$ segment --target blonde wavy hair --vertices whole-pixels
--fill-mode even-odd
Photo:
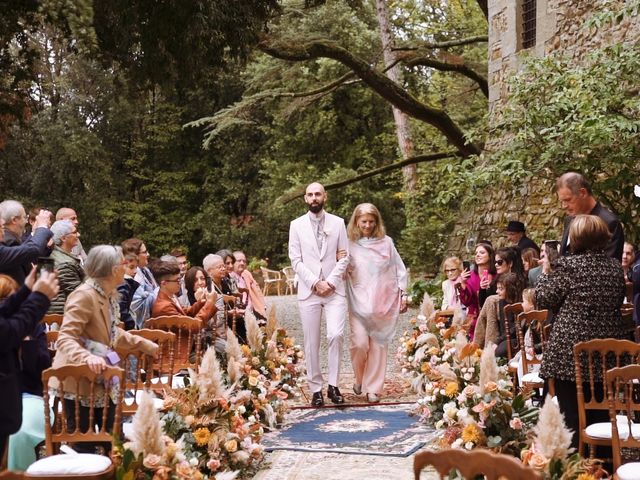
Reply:
[[[347,234],[350,241],[357,241],[361,236],[360,230],[357,225],[358,218],[364,215],[369,214],[374,216],[376,220],[376,225],[372,233],[372,238],[384,238],[386,234],[385,226],[379,211],[376,206],[370,203],[364,203],[357,205],[353,212],[347,227]]]

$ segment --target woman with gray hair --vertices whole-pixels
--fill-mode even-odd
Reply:
[[[69,295],[64,310],[64,319],[59,332],[56,355],[53,362],[53,368],[71,364],[85,364],[98,375],[109,365],[117,365],[118,359],[114,351],[121,348],[132,352],[141,351],[146,354],[155,356],[158,348],[156,344],[141,337],[132,335],[118,327],[119,315],[117,286],[123,282],[126,264],[121,248],[109,245],[101,245],[91,248],[84,266],[87,280]],[[74,384],[65,384],[62,389],[55,378],[50,381],[50,387],[57,391],[57,395],[64,397],[65,409],[70,431],[76,427]],[[99,403],[104,400],[103,389],[97,389],[94,396],[96,409],[94,421],[100,427],[102,422],[102,408],[108,407],[107,428],[111,428],[114,419],[115,405],[111,398],[106,405]],[[89,425],[88,388],[84,389],[82,383],[79,387],[80,393],[80,430],[84,432],[94,425]],[[113,391],[117,386],[102,386]]]
[[[72,292],[81,284],[84,278],[84,272],[81,265],[80,259],[72,253],[73,248],[78,244],[80,234],[77,229],[70,220],[61,220],[56,222],[50,227],[53,234],[54,248],[50,256],[54,261],[54,267],[58,274],[60,289],[59,293],[51,303],[48,313],[57,313],[62,314],[64,310],[64,306],[68,296]]]

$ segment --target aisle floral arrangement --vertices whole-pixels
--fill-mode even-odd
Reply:
[[[454,316],[449,326],[437,321],[432,302],[426,294],[421,315],[412,321],[413,329],[404,333],[397,356],[402,365],[402,372],[411,378],[412,388],[423,397],[417,402],[414,412],[426,423],[443,432],[441,439],[441,447],[466,448],[485,447],[517,456],[526,444],[527,433],[537,418],[537,409],[529,405],[521,395],[514,395],[512,382],[505,367],[497,367],[493,345],[481,351],[476,344],[468,341],[459,310]]]
[[[574,453],[570,447],[572,438],[572,434],[565,425],[563,416],[555,402],[548,396],[544,405],[540,411],[538,423],[533,430],[534,434],[529,446],[521,451],[521,458],[523,463],[541,472],[546,480],[594,480],[602,478],[608,478],[607,472],[602,469],[600,461],[582,458],[578,453]]]
[[[146,395],[134,418],[132,440],[114,449],[118,480],[141,478],[156,480],[193,478],[198,479],[232,479],[240,472],[247,474],[262,461],[263,451],[260,441],[265,429],[274,428],[283,418],[287,408],[287,400],[295,396],[298,378],[301,373],[302,351],[277,323],[273,310],[265,327],[260,327],[253,315],[245,317],[248,345],[240,345],[232,332],[228,330],[226,356],[222,360],[227,369],[222,368],[214,349],[209,347],[196,371],[189,370],[190,380],[186,388],[167,391],[164,402],[165,413],[160,419]]]

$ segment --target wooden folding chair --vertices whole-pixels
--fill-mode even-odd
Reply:
[[[640,344],[627,340],[605,339],[598,339],[579,343],[573,346],[576,374],[576,381],[579,423],[579,443],[578,452],[583,456],[585,444],[589,446],[589,458],[595,458],[595,446],[612,446],[612,431],[610,422],[587,423],[587,411],[609,411],[608,399],[603,387],[605,380],[605,373],[607,369],[631,363],[637,363],[640,356]],[[587,372],[584,371],[583,362],[587,364]],[[585,396],[585,386],[590,391]]]
[[[640,449],[640,426],[636,422],[636,418],[640,410],[640,365],[630,365],[625,367],[609,369],[606,373],[607,394],[612,432],[613,465],[615,473],[613,478],[635,478],[630,474],[640,472],[640,462],[634,462],[622,463],[621,449],[633,449],[637,453]]]
[[[533,311],[520,313],[517,317],[517,330],[518,342],[520,349],[520,360],[522,364],[523,377],[520,379],[523,391],[527,392],[544,387],[544,381],[535,370],[535,366],[541,366],[542,360],[536,354],[530,359],[527,354],[523,331],[531,331],[532,335],[537,334],[542,346],[542,353],[543,355],[547,340],[545,336],[544,326],[548,316],[548,310],[535,310]]]
[[[523,312],[523,308],[522,303],[513,303],[505,306],[503,310],[504,314],[504,328],[507,344],[507,359],[508,371],[512,377],[514,385],[518,385],[517,379],[518,363],[513,360],[515,353],[512,346],[518,342],[517,334],[515,338],[511,335],[511,333],[509,322],[510,315],[513,318],[516,324],[516,329],[519,328],[517,324],[517,316]]]
[[[55,355],[56,351],[56,344],[58,337],[58,331],[62,324],[63,318],[63,314],[46,314],[43,318],[42,322],[46,325],[46,333],[48,348],[51,358],[53,359]]]
[[[542,475],[537,471],[524,465],[517,459],[508,455],[495,453],[487,449],[477,448],[470,451],[459,449],[449,449],[438,451],[423,451],[416,454],[414,458],[414,480],[419,480],[422,469],[426,466],[433,466],[442,479],[448,478],[452,470],[457,470],[464,479],[473,479],[480,475],[484,475],[487,480],[497,480],[501,478],[507,478],[511,480],[542,480]]]
[[[79,454],[55,454],[56,446],[64,442],[69,444],[105,442],[111,443],[114,437],[120,437],[122,408],[122,389],[118,389],[115,405],[114,420],[111,431],[108,430],[108,408],[102,408],[101,424],[99,428],[95,428],[97,417],[95,402],[100,398],[105,406],[109,404],[109,388],[103,388],[103,393],[96,393],[97,386],[109,382],[119,382],[121,386],[124,381],[124,370],[117,367],[108,367],[100,374],[93,373],[87,365],[68,365],[58,368],[49,368],[42,373],[45,413],[45,442],[47,457],[40,459],[27,469],[24,478],[31,479],[73,479],[100,480],[114,478],[114,467],[109,456],[83,453]],[[54,376],[60,383],[58,392],[74,395],[75,427],[72,429],[67,420],[65,401],[61,401],[62,409],[54,431],[51,421],[49,383]],[[88,429],[82,432],[80,411],[81,406],[81,386],[84,392],[88,391],[88,397],[82,397],[83,400],[88,400]],[[83,473],[76,473],[80,468]]]
[[[278,296],[281,295],[281,288],[283,281],[283,274],[279,271],[267,269],[266,267],[261,267],[261,271],[263,276],[264,283],[263,290],[263,295],[267,296],[271,286],[276,286],[276,291]]]
[[[294,294],[296,290],[295,271],[291,265],[282,269],[282,273],[284,274],[285,278],[286,286],[285,291],[285,295]]]
[[[163,397],[166,389],[171,389],[174,375],[174,353],[176,337],[174,333],[156,329],[130,330],[131,334],[145,338],[159,345],[158,355],[156,359],[139,351],[131,351],[125,348],[116,350],[121,359],[121,365],[125,372],[124,388],[126,393],[123,398],[123,415],[127,416],[132,415],[137,411],[139,405],[140,393],[145,390],[153,392],[159,397]],[[162,400],[158,398],[155,404],[158,409],[162,408]]]
[[[202,322],[198,319],[185,316],[159,316],[161,317],[150,318],[145,324],[146,329],[155,329],[167,332],[171,332],[175,334],[174,350],[174,362],[173,373],[175,374],[185,369],[191,368],[195,368],[199,365],[201,357],[201,340]],[[165,355],[169,356],[170,352],[169,347],[165,345]]]
[[[443,322],[447,328],[451,325],[452,320],[455,313],[454,309],[447,309],[443,310],[439,310],[435,312],[434,322],[437,323]]]

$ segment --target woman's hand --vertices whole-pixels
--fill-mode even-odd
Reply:
[[[483,289],[487,289],[490,287],[491,283],[491,277],[490,275],[486,275],[485,277],[484,275],[480,282],[480,288]]]
[[[107,366],[104,358],[94,355],[90,355],[87,360],[87,364],[91,371],[96,374],[102,373]]]
[[[456,286],[459,285],[461,289],[465,289],[467,281],[471,274],[470,270],[466,269],[464,269],[461,273],[457,280],[457,282]]]
[[[206,295],[205,297],[207,302],[209,302],[215,304],[217,300],[218,296],[217,292],[214,290],[213,290],[210,292],[208,292],[204,289],[202,289]]]
[[[338,249],[336,255],[336,260],[338,261],[347,256],[347,251],[343,249]]]

